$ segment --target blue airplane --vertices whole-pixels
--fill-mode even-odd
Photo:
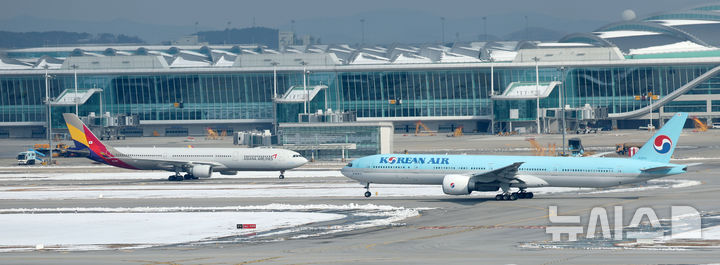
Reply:
[[[503,192],[495,196],[495,200],[533,199],[533,192],[526,192],[526,188],[543,187],[583,187],[600,188],[640,182],[686,172],[688,166],[669,163],[688,115],[687,113],[676,113],[632,158],[577,157],[506,156],[484,155],[382,154],[359,158],[346,165],[341,171],[344,176],[356,180],[365,185],[365,197],[371,197],[369,189],[371,183],[388,184],[409,184],[442,185],[443,193],[451,195],[466,195],[476,191],[496,191],[500,188]],[[510,192],[510,188],[519,188],[518,192]]]

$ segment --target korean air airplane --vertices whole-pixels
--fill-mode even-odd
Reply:
[[[285,170],[291,169],[305,164],[309,161],[296,152],[284,149],[260,148],[151,148],[144,147],[120,148],[114,148],[101,142],[75,114],[64,113],[63,116],[72,138],[77,148],[87,148],[90,152],[89,158],[96,161],[117,167],[140,170],[164,170],[176,173],[167,179],[173,181],[181,181],[185,179],[210,178],[213,172],[219,172],[224,175],[235,175],[239,171],[280,171],[279,179],[283,179]],[[180,172],[185,172],[184,177]]]
[[[533,192],[526,192],[526,188],[543,187],[583,187],[600,188],[642,182],[653,179],[686,172],[688,166],[669,163],[687,117],[688,113],[677,113],[631,158],[575,157],[511,156],[477,155],[430,155],[386,154],[369,156],[357,159],[348,164],[341,170],[342,174],[365,185],[365,197],[371,197],[369,189],[371,183],[391,184],[412,184],[441,185],[444,193],[451,195],[466,195],[476,191],[496,191],[501,189],[502,193],[495,196],[496,200],[505,200],[528,199],[533,197]],[[511,192],[511,188],[518,188],[518,192]]]

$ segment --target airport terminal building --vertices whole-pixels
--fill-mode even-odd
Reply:
[[[286,46],[276,50],[256,45],[195,46],[100,46],[16,49],[0,51],[0,138],[45,137],[48,113],[45,98],[49,91],[53,128],[65,129],[60,113],[74,111],[77,103],[79,116],[134,116],[140,122],[124,129],[127,135],[201,135],[208,126],[232,131],[273,128],[274,123],[303,122],[303,113],[351,112],[359,121],[392,122],[396,133],[413,132],[417,120],[442,133],[463,125],[465,132],[494,133],[513,130],[535,132],[539,123],[542,132],[556,132],[563,112],[571,127],[586,125],[609,128],[636,128],[647,124],[652,110],[655,124],[679,111],[687,112],[707,123],[720,119],[720,33],[720,5],[707,5],[686,10],[657,14],[645,18],[611,24],[590,33],[571,34],[554,43],[529,41],[479,42],[447,44],[366,46],[334,45]]]

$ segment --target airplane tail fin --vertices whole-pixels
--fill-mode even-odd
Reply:
[[[101,156],[105,156],[109,153],[108,149],[112,147],[106,145],[100,141],[84,123],[80,120],[78,116],[72,113],[63,113],[63,116],[69,131],[73,140],[75,144],[76,148],[87,148],[92,154]]]
[[[664,163],[668,163],[672,155],[677,144],[677,141],[685,124],[688,114],[679,112],[674,115],[662,128],[655,133],[653,137],[648,140],[636,154],[631,159],[645,160]]]

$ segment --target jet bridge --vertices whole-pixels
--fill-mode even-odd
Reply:
[[[317,85],[308,87],[300,86],[292,86],[281,96],[273,100],[277,103],[301,103],[306,101],[308,102],[312,101],[319,92],[324,89],[329,88],[325,85]]]
[[[534,82],[514,82],[510,83],[502,94],[498,95],[492,96],[492,99],[497,100],[513,100],[528,99],[547,98],[555,88],[559,86],[563,82],[555,81],[549,82],[539,82],[539,85]]]
[[[79,89],[69,88],[71,89],[66,89],[58,96],[56,100],[52,102],[52,106],[68,106],[77,104],[82,105],[86,103],[94,93],[98,92],[102,92],[104,90],[97,88],[83,89]]]

